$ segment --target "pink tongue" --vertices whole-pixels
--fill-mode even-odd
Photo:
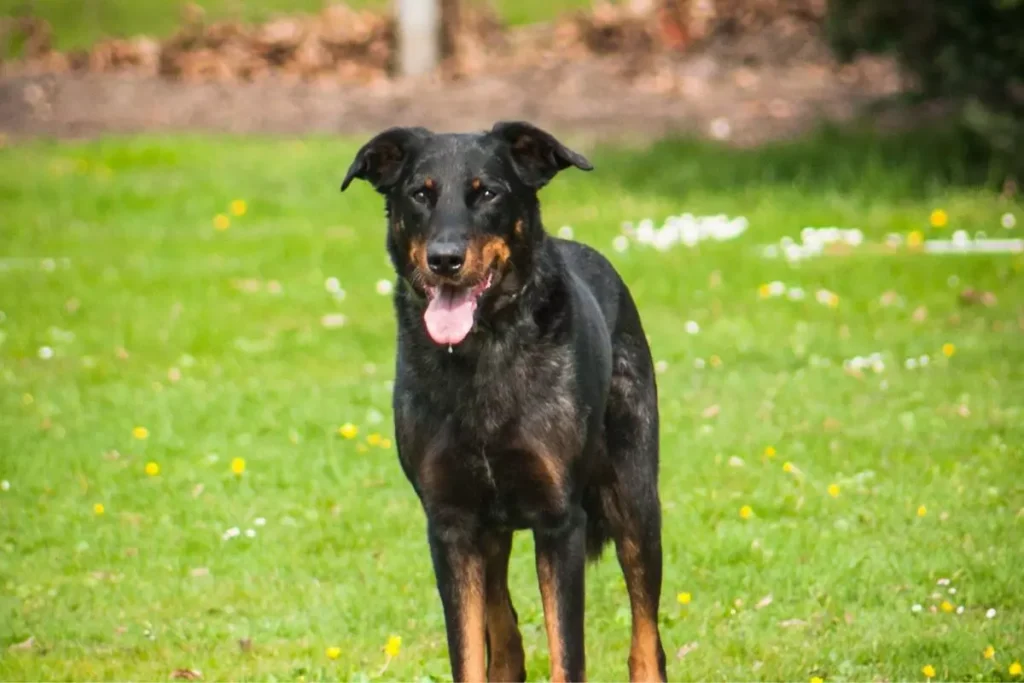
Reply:
[[[447,287],[441,287],[434,298],[430,301],[423,317],[430,337],[435,343],[443,345],[457,344],[464,340],[472,329],[476,300],[471,289],[462,289],[454,291]]]

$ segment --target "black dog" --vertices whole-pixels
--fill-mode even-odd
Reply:
[[[400,464],[425,508],[429,544],[445,621],[454,680],[525,680],[524,649],[506,582],[513,530],[532,529],[554,681],[585,680],[584,579],[586,557],[597,558],[606,542],[614,538],[632,609],[632,642],[628,665],[631,680],[665,680],[665,658],[657,625],[662,576],[661,517],[658,490],[658,423],[657,392],[649,347],[632,296],[610,263],[592,248],[548,236],[542,226],[537,192],[558,172],[571,166],[591,171],[590,163],[546,132],[523,122],[503,122],[480,134],[435,134],[423,128],[391,128],[362,146],[341,185],[344,191],[356,177],[367,181],[386,198],[388,225],[387,247],[399,279],[394,302],[398,323],[397,357],[393,404]]]

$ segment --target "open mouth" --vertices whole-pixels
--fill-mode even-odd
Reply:
[[[432,340],[439,345],[453,345],[461,343],[468,335],[473,327],[475,313],[479,299],[492,284],[494,275],[492,270],[483,280],[474,285],[460,287],[449,284],[425,287],[428,300],[427,308],[424,314],[424,319],[428,333]]]

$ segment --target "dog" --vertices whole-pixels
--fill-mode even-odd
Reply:
[[[662,567],[657,388],[649,346],[631,293],[607,258],[588,246],[548,235],[542,223],[538,193],[557,173],[571,167],[590,172],[590,161],[527,121],[504,121],[483,132],[439,134],[421,127],[391,127],[360,147],[340,187],[343,192],[356,178],[367,182],[385,199],[388,251],[396,273],[397,346],[393,406],[399,461],[425,512],[428,544],[445,621],[452,675],[455,681],[524,681],[526,676],[522,638],[506,580],[514,530],[531,530],[549,649],[551,681],[585,681],[584,617],[586,560],[598,558],[607,542],[614,541],[631,605],[632,635],[628,666],[631,681],[666,680],[666,663],[658,625]]]

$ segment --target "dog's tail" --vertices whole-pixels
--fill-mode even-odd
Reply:
[[[582,505],[587,515],[586,534],[586,554],[589,561],[597,561],[602,555],[605,547],[614,537],[614,526],[620,518],[620,513],[611,487],[597,485],[588,488],[582,499]]]

